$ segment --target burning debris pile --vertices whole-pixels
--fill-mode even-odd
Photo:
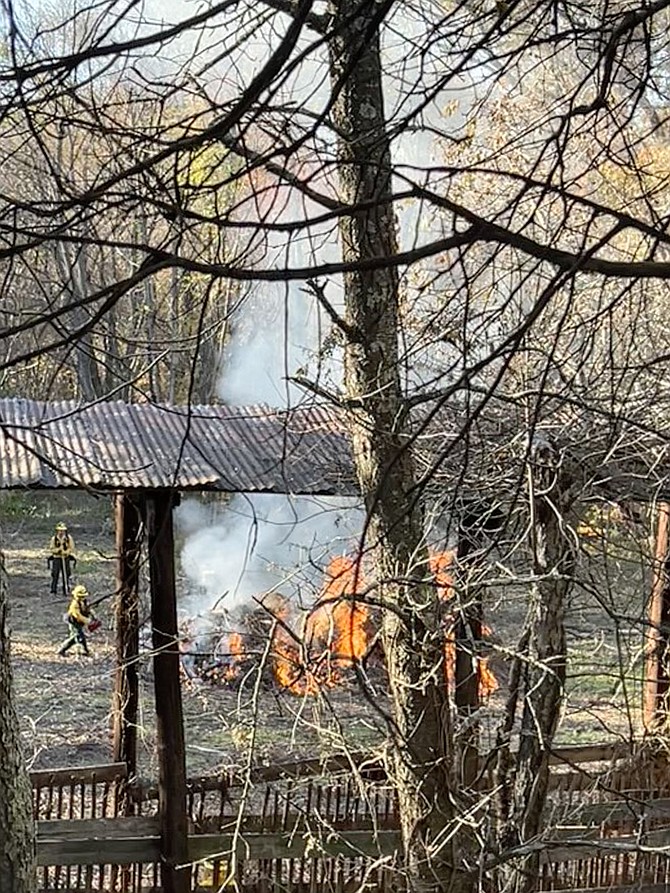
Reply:
[[[361,599],[364,584],[359,564],[345,556],[331,560],[326,573],[326,580],[315,607],[304,616],[299,636],[294,636],[285,618],[279,619],[275,634],[275,648],[272,656],[274,676],[280,685],[296,694],[317,694],[321,689],[333,687],[342,683],[353,668],[366,662],[376,641],[374,634],[372,613]]]
[[[340,556],[332,559],[326,570],[324,583],[313,607],[308,611],[297,611],[292,601],[275,592],[255,599],[251,605],[231,611],[216,605],[203,617],[195,618],[185,624],[180,644],[183,670],[188,679],[233,686],[240,684],[249,672],[261,667],[268,683],[299,696],[314,695],[352,680],[358,670],[384,672],[383,659],[378,635],[379,621],[377,614],[364,600],[366,585],[360,562],[348,556]],[[454,559],[454,552],[444,552],[431,558],[431,570],[442,598],[449,599],[453,596],[452,580],[449,571]],[[499,687],[485,657],[476,657],[482,695],[490,694]],[[452,682],[455,650],[453,636],[446,634],[445,639],[446,674],[448,682]]]
[[[342,684],[355,665],[368,659],[376,642],[370,609],[358,599],[363,586],[354,561],[343,556],[332,560],[327,570],[325,583],[315,605],[308,611],[297,612],[290,601],[276,592],[257,598],[251,605],[231,612],[215,606],[205,617],[195,618],[185,623],[180,643],[183,669],[188,678],[210,682],[232,684],[242,679],[248,670],[263,665],[264,672],[280,687],[298,695],[316,694],[323,689]]]

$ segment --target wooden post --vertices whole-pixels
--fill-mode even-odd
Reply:
[[[158,787],[159,791],[159,817],[161,830],[162,888],[167,893],[189,893],[191,872],[187,865],[187,833],[185,753],[178,642],[172,513],[177,497],[173,490],[153,491],[147,495],[146,507],[151,593],[151,608],[154,655],[154,684],[155,688],[157,748],[159,767]]]
[[[463,591],[468,603],[459,607],[454,632],[455,648],[454,687],[454,698],[458,714],[470,723],[463,745],[461,772],[461,783],[469,788],[475,781],[478,773],[479,753],[479,730],[476,722],[469,718],[480,708],[479,683],[480,679],[477,649],[481,640],[483,607],[477,586]],[[473,517],[472,512],[467,512],[459,522],[457,547],[456,554],[461,581],[466,583],[472,562],[472,554],[481,547],[482,525]]]
[[[646,673],[644,692],[644,724],[647,731],[657,731],[660,726],[667,721],[669,708],[668,699],[670,684],[669,666],[670,622],[670,503],[662,502],[658,507],[653,580],[648,615]]]
[[[143,526],[141,520],[141,506],[138,500],[124,493],[115,497],[116,544],[117,550],[117,591],[114,606],[116,644],[116,665],[113,701],[113,762],[126,762],[128,779],[136,775],[137,765],[137,728],[139,696],[138,656],[139,650],[138,572]],[[122,812],[127,815],[133,814],[132,801],[123,790],[122,795]]]
[[[479,683],[479,663],[477,659],[477,649],[481,641],[482,631],[482,608],[480,596],[475,592],[469,602],[461,608],[455,626],[455,702],[459,715],[470,716],[480,708]]]

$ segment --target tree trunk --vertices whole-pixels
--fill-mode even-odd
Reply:
[[[507,743],[498,765],[498,781],[506,795],[499,821],[499,838],[503,848],[523,845],[540,834],[549,778],[549,759],[564,697],[567,657],[564,617],[567,599],[574,569],[574,552],[572,542],[567,534],[565,516],[570,500],[570,480],[555,449],[543,440],[532,451],[530,469],[531,541],[533,572],[538,581],[533,586],[526,633],[516,659],[516,672],[510,686],[514,707],[523,699],[519,747],[513,771]],[[539,869],[539,852],[507,864],[502,870],[501,889],[515,893],[528,893],[537,888]]]
[[[68,334],[85,325],[89,321],[88,312],[81,304],[88,296],[90,290],[83,247],[72,256],[63,244],[57,243],[54,247],[56,262],[63,288],[63,292],[69,301],[77,304],[68,315]],[[92,336],[89,332],[79,337],[74,343],[77,377],[76,397],[88,402],[94,401],[102,395],[102,387],[98,371],[96,355]]]
[[[23,760],[18,720],[12,698],[12,674],[10,662],[6,574],[3,561],[0,567],[0,890],[15,893],[32,893],[36,889],[35,828],[32,813],[32,796],[30,782]]]
[[[126,493],[115,496],[115,510],[117,557],[117,594],[114,601],[114,609],[116,640],[116,665],[113,698],[113,762],[126,762],[129,780],[135,776],[137,769],[137,751],[139,696],[139,672],[138,667],[139,645],[139,574],[142,542],[144,531],[139,500]],[[120,789],[120,804],[123,815],[132,815],[135,805],[129,795],[128,786],[125,782]]]
[[[398,366],[398,278],[394,266],[383,269],[350,273],[344,276],[345,390],[352,409],[350,421],[356,470],[367,511],[366,552],[372,556],[378,595],[388,606],[383,618],[383,637],[393,702],[392,734],[395,780],[398,792],[405,857],[406,887],[413,891],[463,890],[471,887],[461,833],[444,842],[445,830],[456,811],[449,727],[449,709],[444,672],[444,632],[440,599],[429,579],[422,510],[414,498],[415,482]],[[340,218],[340,234],[344,262],[391,256],[396,252],[395,223],[391,201],[390,149],[386,132],[378,29],[386,8],[375,2],[361,4],[359,0],[341,0],[330,4],[334,31],[329,47],[334,100],[331,114],[338,136],[338,164],[341,200],[348,204],[366,203],[366,210]]]
[[[655,557],[653,569],[653,580],[648,612],[649,625],[646,634],[646,661],[644,691],[644,725],[647,732],[653,734],[665,733],[668,728],[670,683],[668,660],[670,645],[670,504],[662,501],[658,506],[655,542]]]
[[[473,584],[473,568],[476,556],[483,544],[484,522],[476,517],[475,508],[463,512],[458,523],[457,560],[456,571],[460,579],[456,597],[457,616],[454,631],[455,660],[454,675],[454,699],[459,722],[457,738],[461,769],[460,782],[467,788],[474,788],[479,772],[479,725],[476,718],[480,707],[480,674],[477,656],[481,645],[483,622],[483,607],[481,587]]]

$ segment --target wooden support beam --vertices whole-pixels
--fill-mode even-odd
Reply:
[[[167,490],[151,492],[146,499],[146,517],[148,541],[151,594],[151,610],[154,656],[153,660],[156,709],[157,750],[159,765],[159,818],[161,833],[161,861],[162,889],[168,893],[190,893],[190,869],[183,867],[188,861],[185,753],[178,642],[172,510],[178,494]]]
[[[189,859],[193,861],[218,856],[225,859],[235,852],[240,860],[304,858],[308,852],[311,858],[321,856],[375,857],[396,853],[400,845],[400,832],[396,829],[350,829],[321,836],[312,834],[304,822],[290,831],[248,831],[242,826],[239,830],[213,834],[190,835],[187,842]],[[129,863],[152,864],[160,859],[160,840],[154,818],[134,817],[123,819],[40,821],[37,827],[37,859],[40,866],[122,865]],[[166,889],[164,879],[162,889]]]
[[[138,581],[143,525],[141,515],[141,506],[137,498],[124,493],[115,497],[116,544],[117,550],[117,581],[114,608],[116,640],[116,659],[115,682],[113,697],[113,761],[126,763],[128,777],[135,777],[137,766],[137,732],[139,697],[139,677],[138,666],[139,644],[139,608]],[[132,814],[133,801],[123,791],[122,796],[122,811],[126,814]]]
[[[647,628],[646,669],[644,692],[644,725],[648,732],[657,731],[668,719],[668,696],[670,685],[669,667],[668,663],[670,656],[668,649],[670,641],[670,503],[662,502],[658,507],[655,547],[655,555],[652,588],[649,604],[648,615],[649,624]]]
[[[483,534],[482,521],[473,510],[468,510],[459,518],[456,557],[461,590],[454,632],[455,656],[454,679],[454,698],[458,714],[468,723],[468,731],[463,743],[461,770],[461,783],[468,788],[474,784],[479,772],[479,725],[470,719],[480,708],[480,674],[477,653],[482,636],[483,608],[480,589],[476,586],[468,585],[475,557],[482,546]]]

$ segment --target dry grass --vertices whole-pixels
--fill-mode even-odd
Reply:
[[[17,697],[28,761],[34,768],[107,762],[110,758],[110,714],[114,669],[114,641],[109,598],[96,609],[104,626],[89,639],[93,658],[57,657],[56,650],[68,631],[63,620],[66,600],[50,596],[46,547],[54,519],[64,514],[55,510],[29,517],[10,517],[3,520],[3,542],[10,587],[13,662]],[[382,711],[387,705],[386,693],[379,688],[372,706],[356,688],[344,687],[317,698],[299,698],[267,688],[254,702],[252,678],[235,690],[186,682],[183,687],[184,715],[188,772],[195,775],[225,765],[243,765],[250,759],[264,763],[382,745],[387,735]],[[611,619],[579,602],[569,619],[576,632],[571,637],[572,664],[568,704],[558,737],[564,742],[585,742],[630,735],[631,723],[639,723],[639,667],[632,659],[622,684]],[[113,592],[115,570],[113,534],[98,510],[89,517],[84,510],[69,516],[79,553],[77,580],[86,584],[93,598]],[[155,777],[154,705],[150,655],[144,655],[141,663],[140,772],[147,777]],[[519,631],[522,607],[509,598],[492,605],[489,616],[497,639],[510,645]],[[503,694],[495,696],[486,712],[489,728],[495,724]],[[631,656],[640,632],[633,630],[629,638]],[[504,663],[498,670],[503,681]]]
[[[110,599],[95,609],[104,627],[88,638],[92,658],[78,657],[72,652],[62,659],[55,652],[68,633],[62,616],[68,604],[63,597],[51,597],[46,556],[50,527],[37,523],[34,529],[22,521],[14,531],[6,520],[5,558],[9,579],[13,665],[18,706],[29,765],[36,768],[109,762],[111,753],[110,716],[114,671],[114,640]],[[245,765],[252,742],[254,763],[314,756],[347,746],[358,748],[383,740],[382,720],[371,716],[368,705],[350,689],[329,693],[327,697],[302,699],[264,689],[256,707],[253,703],[252,678],[235,690],[183,681],[184,718],[188,771],[195,775],[227,764]],[[71,527],[78,549],[77,582],[85,583],[93,599],[114,590],[114,537],[96,520],[88,526],[85,517]],[[141,775],[156,777],[153,685],[149,653],[141,661],[141,690],[139,759]]]

